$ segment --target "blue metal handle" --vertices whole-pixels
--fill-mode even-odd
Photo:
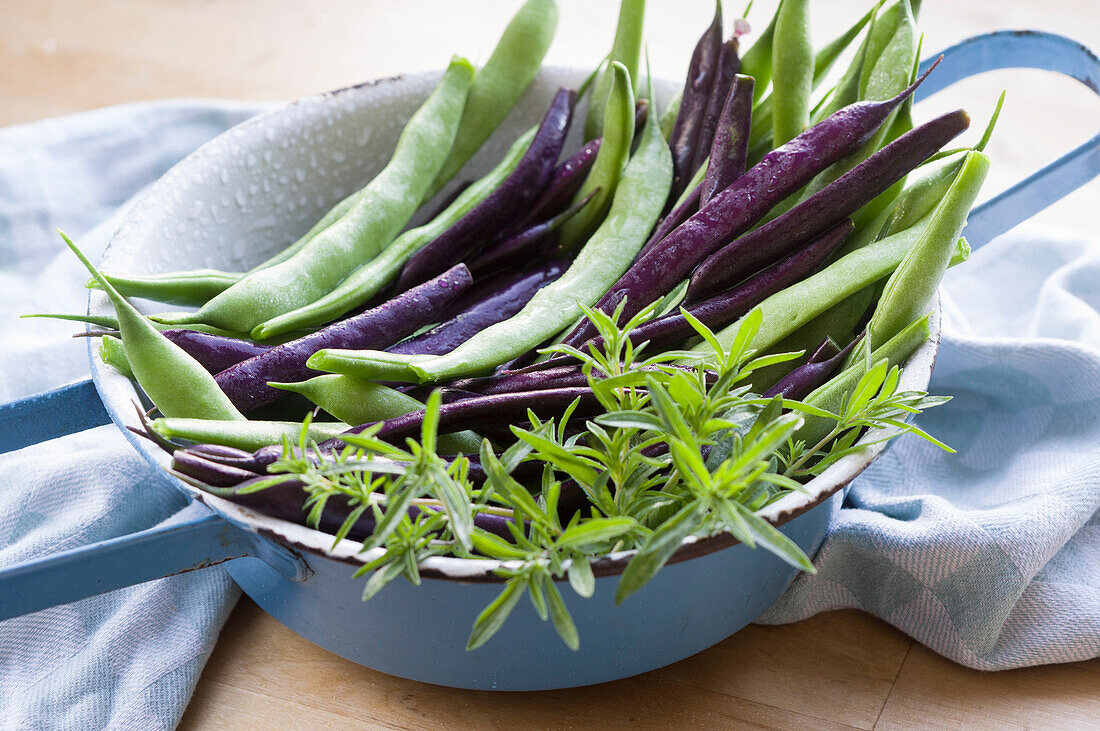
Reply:
[[[0,620],[21,615],[147,581],[200,569],[237,558],[250,557],[260,558],[285,578],[299,582],[308,576],[309,568],[298,554],[232,525],[210,511],[206,506],[196,502],[188,506],[175,522],[90,545],[46,556],[0,571]]]
[[[309,573],[308,567],[297,554],[227,522],[196,501],[169,524],[36,559],[0,571],[0,620],[25,614],[138,583],[199,569],[241,557],[258,557],[286,578],[299,581]],[[0,406],[0,454],[111,422],[92,380],[88,379]]]
[[[1000,31],[967,39],[943,51],[944,60],[916,92],[916,100],[926,98],[964,78],[991,70],[1013,68],[1033,68],[1058,72],[1076,79],[1100,95],[1100,59],[1083,45],[1065,37],[1038,31]],[[1095,178],[1100,172],[1100,132],[1085,143],[973,210],[964,233],[972,248],[978,248]],[[922,74],[940,54],[935,54],[921,64]]]
[[[34,444],[110,423],[110,418],[90,378],[63,387],[5,404],[0,404],[0,453],[17,450]]]

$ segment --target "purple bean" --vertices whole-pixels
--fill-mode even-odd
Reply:
[[[684,308],[714,331],[736,320],[769,296],[807,277],[823,263],[830,253],[836,250],[853,228],[852,220],[846,219],[804,248],[780,262],[750,278],[735,288]],[[695,335],[695,331],[681,313],[673,313],[643,324],[629,334],[634,343],[650,342],[652,348],[660,348]]]
[[[623,317],[629,318],[684,280],[698,264],[758,221],[776,204],[802,187],[823,169],[858,150],[931,72],[934,65],[912,85],[893,99],[877,102],[858,102],[842,109],[768,154],[757,164],[637,260],[598,302],[597,307],[607,314],[625,300]],[[564,341],[574,346],[593,337],[595,328],[585,320]]]
[[[173,454],[172,468],[204,483],[216,487],[230,487],[252,478],[256,472],[232,464],[228,464],[216,458],[210,458],[189,449],[178,449]]]
[[[596,188],[574,205],[545,221],[533,225],[500,239],[477,254],[466,263],[475,278],[480,278],[497,271],[518,265],[524,265],[536,260],[546,251],[553,239],[552,235],[560,228],[563,223],[577,213],[595,196],[600,188]]]
[[[491,278],[482,286],[472,289],[456,301],[447,311],[457,313],[435,328],[413,338],[404,341],[388,349],[392,353],[438,355],[449,352],[478,332],[498,322],[508,319],[521,309],[538,290],[561,275],[567,265],[560,261],[551,261],[528,272],[522,272]]]
[[[692,274],[685,300],[696,301],[730,285],[750,272],[786,253],[852,214],[892,185],[969,126],[969,117],[964,111],[958,110],[940,116],[902,135],[805,200],[761,227],[735,240],[706,259]]]
[[[705,205],[717,193],[727,188],[745,172],[749,137],[752,119],[752,101],[755,81],[752,77],[735,75],[724,104],[710,150],[708,167],[701,187],[700,204]]]
[[[837,350],[831,339],[827,338],[806,363],[794,369],[764,393],[764,397],[769,398],[779,395],[786,399],[801,400],[830,378],[840,367],[858,341],[862,339],[862,334],[841,350]],[[829,356],[824,356],[830,344],[835,352]]]
[[[831,337],[827,336],[810,355],[805,363],[820,363],[829,360],[842,350]]]
[[[722,44],[722,23],[721,4],[717,2],[714,20],[697,42],[691,58],[678,114],[669,141],[673,159],[674,177],[670,194],[670,200],[677,200],[695,171],[690,167],[694,158],[700,131],[713,85]]]
[[[161,332],[170,340],[189,354],[211,373],[216,374],[242,361],[253,357],[269,350],[271,346],[259,344],[248,340],[228,337],[184,329],[172,329]]]
[[[738,53],[739,42],[735,36],[723,44],[716,64],[714,81],[700,127],[699,135],[691,165],[692,175],[705,162],[710,152],[721,114],[734,79],[740,70],[740,59]]]
[[[252,455],[238,448],[222,445],[208,444],[189,446],[189,450],[194,453],[209,459],[220,458],[238,459],[244,456],[250,457]]]
[[[439,433],[470,429],[477,431],[480,427],[525,423],[529,409],[542,419],[560,416],[574,399],[581,399],[573,418],[582,418],[599,412],[600,404],[591,390],[586,387],[548,389],[535,391],[498,394],[467,399],[439,406]],[[420,410],[384,421],[376,437],[388,441],[400,440],[419,434],[425,411]],[[337,437],[320,445],[335,446],[342,443]],[[346,433],[352,434],[367,428],[370,424],[354,427]]]
[[[242,361],[263,353],[272,347],[245,339],[229,337],[185,329],[168,329],[161,331],[163,335],[190,355],[212,374],[216,374]],[[78,334],[83,337],[118,336],[118,330],[99,330]]]
[[[460,264],[431,280],[398,295],[391,300],[355,316],[332,324],[318,331],[270,349],[217,374],[215,378],[222,389],[243,413],[285,397],[288,392],[268,386],[268,381],[291,382],[304,380],[315,374],[305,365],[312,353],[325,348],[348,349],[381,349],[389,346],[423,326],[437,320],[438,313],[470,286],[472,279],[466,267]]]
[[[576,96],[574,91],[562,88],[556,94],[529,147],[514,170],[497,189],[438,237],[423,247],[405,263],[397,283],[397,291],[403,291],[430,278],[456,262],[464,260],[478,245],[486,243],[486,234],[500,231],[544,191],[551,180],[570,125]]]
[[[173,454],[173,469],[179,473],[217,487],[231,487],[258,476],[269,476],[267,468],[282,456],[283,449],[281,445],[273,445],[261,448],[251,453],[240,450],[214,453],[207,448],[217,445],[196,445],[178,449]],[[542,469],[538,461],[520,462],[512,474],[520,482],[535,482],[541,477]],[[469,461],[469,478],[476,483],[485,480],[485,473],[477,455],[466,456]],[[313,455],[315,459],[322,460],[345,446],[343,442],[334,445],[327,442],[322,445],[321,451]],[[449,463],[455,456],[443,456]],[[203,478],[208,476],[212,481]]]
[[[516,228],[552,215],[561,210],[570,202],[583,183],[598,153],[601,143],[601,138],[595,138],[587,143],[576,153],[556,168],[547,187],[528,212],[519,219]]]
[[[504,374],[464,380],[455,382],[450,386],[480,395],[490,395],[557,388],[575,388],[587,385],[587,380],[579,364],[569,364],[543,370],[524,373]]]

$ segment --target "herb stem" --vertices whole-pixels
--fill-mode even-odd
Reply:
[[[810,449],[804,451],[795,461],[790,464],[784,472],[786,476],[793,477],[803,473],[798,472],[799,468],[820,451],[826,447],[831,441],[845,431],[845,426],[842,422],[832,429],[827,436],[822,439]]]

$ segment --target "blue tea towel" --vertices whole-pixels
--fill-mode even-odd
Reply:
[[[952,401],[921,416],[917,423],[958,451],[951,455],[913,436],[902,436],[856,481],[816,560],[817,575],[802,575],[759,622],[786,624],[832,608],[855,607],[875,614],[941,654],[970,667],[987,670],[1090,659],[1100,655],[1100,240],[1037,231],[1023,226],[976,251],[969,262],[949,271],[944,283],[944,333],[929,391],[954,397]]]
[[[34,312],[86,312],[86,273],[53,230],[58,225],[74,236],[91,258],[97,261],[121,218],[126,201],[205,141],[258,111],[260,104],[164,102],[119,107],[0,130],[0,376],[0,402],[7,402],[88,376],[87,343],[70,337],[83,326],[58,321],[18,319],[19,314]],[[0,729],[169,729],[177,725],[218,633],[239,593],[225,571],[219,567],[161,580],[0,622]],[[142,530],[171,519],[186,504],[181,494],[141,460],[113,425],[109,425],[0,456],[0,568],[16,565],[33,558]]]

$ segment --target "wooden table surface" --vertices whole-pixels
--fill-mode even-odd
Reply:
[[[244,598],[232,614],[199,683],[182,725],[186,728],[449,727],[555,726],[854,727],[1079,728],[1100,726],[1100,660],[988,674],[969,670],[942,658],[877,619],[855,611],[831,612],[788,627],[752,626],[698,656],[636,678],[570,691],[516,694],[459,691],[397,679],[349,663],[300,639]],[[13,124],[122,102],[173,97],[288,99],[381,76],[441,67],[453,51],[484,60],[516,2],[502,0],[401,2],[394,0],[309,2],[244,0],[50,0],[41,3],[0,0],[0,124]],[[994,193],[1095,132],[1100,122],[1100,101],[1075,82],[1032,71],[991,73],[930,99],[917,114],[966,105],[981,127],[1001,88],[1010,90],[1005,112],[989,150],[995,164],[987,190]],[[1067,34],[1100,49],[1100,29],[1093,0],[969,0],[965,3],[925,1],[921,23],[927,50],[939,49],[974,33],[1001,28],[1039,28]],[[711,0],[649,0],[646,41],[655,74],[682,78],[694,40],[709,20]],[[609,46],[617,4],[608,0],[561,0],[561,23],[547,62],[591,67]],[[1100,183],[1092,183],[1035,218],[1037,224],[1094,230]],[[815,37],[829,38],[862,12],[867,0],[816,2]],[[776,2],[758,0],[754,18],[766,18]],[[728,16],[741,7],[729,2]]]

